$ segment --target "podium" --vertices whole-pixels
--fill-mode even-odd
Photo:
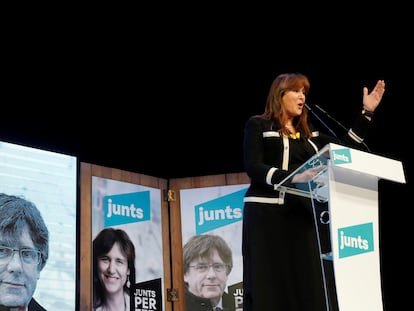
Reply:
[[[402,163],[398,161],[336,144],[328,144],[281,182],[275,186],[275,190],[311,198],[321,260],[327,310],[354,311],[383,310],[383,305],[381,281],[379,239],[378,180],[383,179],[399,183],[405,183],[405,177]],[[317,169],[316,175],[307,182],[299,183],[292,183],[292,177],[313,168]]]

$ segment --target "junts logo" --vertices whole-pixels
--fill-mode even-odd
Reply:
[[[112,226],[131,223],[147,221],[151,220],[150,207],[150,191],[142,191],[138,192],[105,196],[104,199],[104,208],[105,216],[104,220],[105,226]]]
[[[352,160],[350,150],[351,149],[347,148],[345,149],[341,149],[333,150],[332,153],[333,160],[333,164],[341,164],[352,163]]]
[[[367,223],[354,226],[346,227],[338,229],[338,250],[339,258],[343,258],[370,252],[374,251],[373,234],[373,223]]]

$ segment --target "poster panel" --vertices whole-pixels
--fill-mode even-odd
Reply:
[[[37,282],[33,297],[41,306],[48,310],[72,311],[76,309],[76,298],[77,278],[76,274],[77,256],[77,187],[78,161],[75,156],[67,155],[5,142],[0,142],[0,192],[9,195],[19,196],[33,203],[40,212],[49,232],[49,256]]]
[[[105,228],[111,228],[120,229],[127,233],[135,248],[135,284],[130,284],[130,311],[156,311],[163,310],[163,272],[162,232],[161,209],[161,193],[160,189],[109,179],[92,176],[92,241]]]
[[[180,198],[182,229],[182,235],[183,247],[193,236],[207,234],[220,236],[226,241],[232,252],[233,262],[233,267],[231,271],[228,275],[226,285],[224,291],[222,304],[226,310],[233,311],[243,311],[243,305],[242,280],[243,268],[241,247],[242,229],[243,203],[244,196],[249,184],[236,185],[187,189],[180,190]]]

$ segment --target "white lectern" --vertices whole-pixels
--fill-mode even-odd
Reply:
[[[405,184],[405,177],[402,162],[336,144],[328,144],[287,178],[275,186],[275,189],[312,198],[312,202],[320,249],[327,305],[327,310],[354,311],[383,310],[380,267],[379,235],[378,190],[378,180],[383,179]],[[320,171],[313,179],[306,183],[291,183],[293,176],[313,167],[319,167]],[[333,264],[333,283],[336,293],[329,290],[326,266],[327,261]]]

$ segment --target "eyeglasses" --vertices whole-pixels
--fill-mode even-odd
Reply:
[[[222,272],[226,271],[227,267],[227,265],[222,263],[216,263],[212,264],[199,264],[190,266],[188,267],[196,269],[198,272],[202,273],[206,272],[212,267],[215,272]]]
[[[41,254],[40,251],[32,249],[27,248],[19,249],[14,249],[9,247],[1,246],[0,247],[0,263],[4,263],[10,261],[16,251],[19,252],[21,258],[23,262],[27,264],[31,264],[35,265],[40,263]]]

